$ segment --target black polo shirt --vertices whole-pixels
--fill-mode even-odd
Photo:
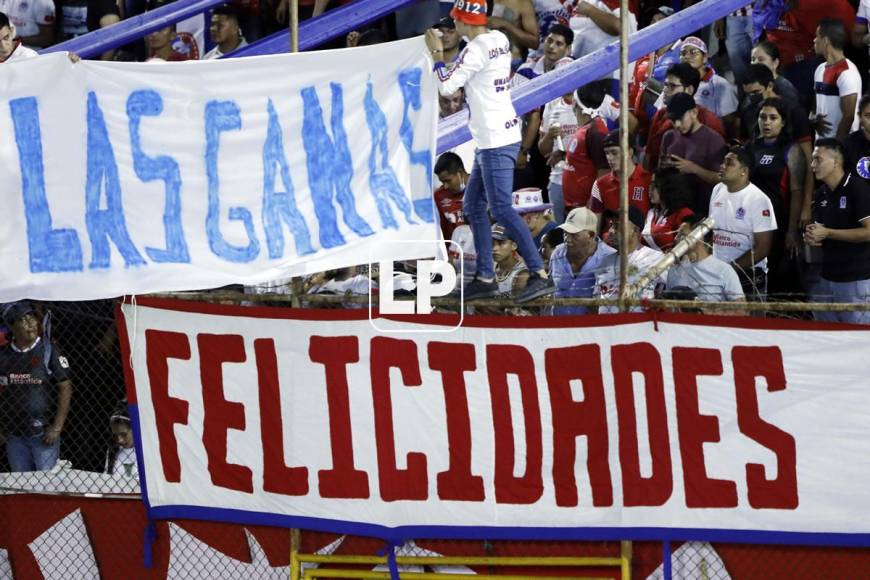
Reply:
[[[813,204],[813,219],[830,229],[854,229],[863,227],[860,220],[870,218],[870,182],[850,171],[844,177],[833,192],[824,184],[817,190]],[[860,243],[850,243],[826,238],[822,245],[824,258],[821,275],[827,280],[837,282],[849,282],[870,279],[870,242]]]

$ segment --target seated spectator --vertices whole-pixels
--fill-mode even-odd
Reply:
[[[620,144],[620,130],[613,130],[605,137],[602,143],[605,155],[611,170],[608,174],[598,178],[594,183],[588,206],[595,214],[618,212],[620,207],[620,179],[622,160],[622,154]],[[649,189],[652,178],[652,174],[639,165],[634,164],[633,151],[630,147],[629,153],[626,157],[626,169],[629,176],[628,190],[629,204],[640,209],[645,216],[650,207]],[[602,230],[606,231],[610,226],[605,222],[602,226]]]
[[[456,153],[446,152],[439,157],[433,170],[442,184],[434,193],[434,202],[439,213],[442,235],[445,240],[451,239],[454,229],[458,226],[466,223],[463,207],[464,192],[469,176],[460,157]]]
[[[492,6],[492,12],[488,19],[488,28],[492,30],[499,30],[509,37],[512,44],[527,50],[537,49],[539,45],[539,34],[537,21],[532,0],[491,0]]]
[[[448,64],[452,63],[458,56],[461,50],[462,38],[456,30],[455,22],[451,17],[447,16],[439,20],[433,27],[442,32],[443,61]]]
[[[667,282],[667,290],[683,287],[691,289],[700,301],[743,301],[745,297],[738,277],[733,267],[712,255],[713,239],[712,229],[702,239],[691,246],[682,260],[668,271]],[[690,214],[684,218],[679,230],[678,237],[680,241],[699,225],[703,219]],[[737,312],[727,312],[732,315]]]
[[[564,242],[556,247],[550,259],[550,275],[556,287],[555,298],[592,298],[595,288],[596,275],[607,257],[617,252],[598,237],[598,216],[587,208],[575,208],[568,215],[564,223],[558,226],[564,233]],[[584,314],[590,312],[590,308],[582,306],[554,306],[554,315]]]
[[[684,93],[695,95],[700,82],[700,74],[688,64],[678,63],[669,68],[661,96],[661,105],[652,118],[645,149],[643,166],[648,170],[652,171],[659,166],[662,139],[665,133],[673,128],[673,123],[668,116],[667,105],[675,94]],[[705,107],[696,103],[699,122],[713,130],[724,138],[725,132],[721,121],[717,115]]]
[[[699,215],[705,215],[708,210],[711,187],[719,181],[718,171],[726,150],[724,139],[717,133],[708,127],[700,123],[698,111],[693,97],[687,93],[678,93],[671,98],[667,108],[668,116],[675,126],[662,137],[662,156],[660,160],[660,167],[673,167],[688,177],[695,196],[693,208]]]
[[[38,49],[50,46],[55,43],[55,3],[51,0],[5,0],[0,6],[10,22],[19,41],[27,48]]]
[[[209,32],[215,47],[203,56],[203,60],[217,59],[248,44],[243,35],[240,27],[238,9],[232,5],[226,4],[214,8],[212,12],[211,21]]]
[[[492,251],[495,268],[495,279],[498,285],[498,295],[494,298],[506,298],[513,299],[525,286],[528,280],[529,273],[524,262],[517,252],[517,244],[504,227],[498,224],[494,224],[491,229],[492,235]],[[475,306],[476,313],[488,315],[502,315],[511,313],[514,307]]]
[[[456,227],[453,231],[448,248],[448,254],[451,262],[458,276],[462,278],[463,287],[473,280],[476,270],[476,260],[477,256],[474,244],[473,233],[469,225],[464,224]]]
[[[814,300],[848,303],[867,303],[870,298],[870,183],[844,167],[844,151],[841,144],[833,139],[817,140],[813,155],[813,172],[821,184],[816,193],[813,205],[814,222],[807,227],[804,238],[809,245],[822,247],[823,257],[820,283],[812,292]],[[870,324],[870,312],[818,312],[814,313],[817,320]]]
[[[559,65],[570,63],[571,59],[569,53],[574,36],[572,30],[564,25],[554,23],[543,44],[543,51],[540,56],[530,57],[517,71],[513,79],[513,83],[520,83],[522,79],[531,79],[556,69]]]
[[[109,421],[112,434],[113,445],[107,451],[105,471],[112,475],[134,478],[138,478],[138,471],[131,420],[128,413],[126,401],[123,401],[112,414]]]
[[[814,42],[815,53],[823,58],[824,62],[818,65],[814,74],[815,118],[816,139],[835,137],[844,141],[850,132],[858,130],[857,103],[862,91],[861,76],[856,66],[844,56],[846,41],[846,31],[843,22],[825,17],[819,24]]]
[[[16,38],[15,27],[10,21],[8,17],[5,13],[0,12],[0,63],[9,63],[19,61],[38,56],[38,53],[32,49],[22,45],[20,40]]]
[[[714,188],[710,203],[709,215],[715,222],[713,254],[721,260],[732,265],[736,270],[745,294],[749,299],[760,299],[766,294],[767,262],[777,225],[773,206],[767,195],[749,181],[754,159],[748,150],[735,146],[729,151],[721,165],[721,182]]]
[[[707,45],[699,38],[691,36],[684,39],[680,47],[680,56],[681,62],[687,63],[698,72],[701,78],[698,89],[694,96],[697,103],[707,108],[720,117],[726,130],[727,135],[736,136],[736,114],[738,107],[738,103],[736,87],[724,78],[716,73],[708,62]]]
[[[797,90],[792,83],[779,72],[780,58],[779,48],[773,43],[769,41],[761,41],[752,49],[751,56],[751,64],[760,64],[765,66],[772,72],[774,79],[774,85],[773,89],[776,94],[788,102],[796,105],[800,103],[800,99]]]
[[[761,134],[747,148],[754,160],[750,175],[751,182],[762,190],[771,201],[778,226],[769,256],[772,267],[777,268],[782,257],[795,257],[800,249],[800,216],[804,201],[804,184],[809,171],[799,146],[789,133],[789,116],[784,102],[778,98],[768,98],[762,102],[757,123]],[[792,289],[781,288],[772,279],[770,292],[784,292]]]
[[[8,463],[13,472],[51,470],[58,461],[61,436],[70,408],[72,393],[69,363],[52,341],[46,329],[42,329],[33,307],[25,301],[8,303],[2,311],[3,321],[12,334],[12,341],[0,349],[0,418],[0,441],[5,441]]]
[[[550,260],[554,251],[560,244],[564,243],[565,232],[557,226],[545,234],[542,240],[540,251],[544,264],[545,269],[550,273]]]
[[[686,177],[674,168],[662,168],[655,172],[649,190],[650,203],[651,207],[646,216],[646,220],[642,233],[644,244],[652,248],[665,252],[673,247],[679,226],[684,218],[695,214],[691,208],[693,201],[693,195]]]
[[[605,123],[598,115],[598,110],[604,99],[604,92],[599,83],[592,83],[578,89],[574,98],[574,109],[578,129],[566,144],[566,161],[562,175],[562,187],[566,213],[577,207],[586,207],[595,179],[605,174],[609,170],[603,150],[602,142],[608,131]]]
[[[608,255],[602,262],[601,267],[596,277],[595,297],[603,299],[615,299],[619,297],[620,274],[620,253],[628,253],[628,269],[627,284],[634,284],[665,256],[663,252],[641,245],[641,234],[645,221],[645,214],[632,205],[628,209],[628,223],[629,230],[628,244],[625,248],[621,247],[621,240],[619,219],[612,219],[607,242],[616,249],[616,253]],[[636,297],[643,299],[652,299],[665,287],[665,278],[658,276],[647,283]],[[599,307],[599,313],[615,313],[619,311],[617,305]],[[642,311],[641,307],[636,307],[631,310],[637,312]]]
[[[550,203],[544,203],[540,189],[534,188],[526,188],[513,192],[513,207],[527,225],[536,248],[540,249],[543,236],[557,226],[554,222],[547,218],[546,212],[554,206]]]
[[[854,171],[863,178],[870,179],[870,95],[864,95],[859,102],[858,108],[859,120],[859,129],[851,133],[843,144],[845,149],[846,159],[845,167],[850,171]]]
[[[145,38],[147,49],[146,60],[160,60],[170,62],[193,60],[198,60],[200,56],[198,45],[193,33],[177,31],[176,25],[173,24],[149,33]],[[169,0],[156,0],[149,5],[149,11],[169,4]]]

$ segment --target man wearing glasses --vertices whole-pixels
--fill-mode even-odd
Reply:
[[[697,92],[694,96],[696,103],[709,109],[722,119],[729,137],[736,137],[738,101],[736,87],[723,77],[717,74],[709,63],[706,43],[698,37],[690,36],[683,40],[680,47],[680,61],[688,64],[698,72],[701,78]]]

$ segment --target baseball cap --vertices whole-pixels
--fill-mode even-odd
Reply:
[[[674,14],[674,10],[672,7],[668,6],[660,6],[657,8],[657,12],[665,16],[666,17],[668,17]]]
[[[456,0],[454,5],[449,15],[456,21],[460,21],[466,24],[474,26],[486,26],[488,21],[486,0],[477,0],[473,3],[466,0]]]
[[[678,93],[671,96],[669,101],[666,106],[667,108],[667,117],[673,121],[682,118],[684,114],[688,111],[696,108],[694,97],[687,93]]]
[[[26,315],[31,314],[35,312],[32,306],[27,301],[19,301],[17,302],[9,303],[2,309],[2,317],[5,324],[10,327]]]
[[[508,240],[512,240],[512,238],[507,231],[502,225],[498,224],[494,224],[491,231],[492,239],[500,241]]]
[[[567,233],[574,234],[583,231],[589,231],[597,235],[598,227],[598,216],[588,208],[582,207],[571,210],[564,223],[558,226]]]
[[[455,29],[455,22],[452,17],[447,16],[442,18],[437,22],[433,26],[433,28],[446,28]]]
[[[689,36],[684,39],[680,45],[681,51],[683,47],[693,47],[699,50],[705,54],[708,54],[707,46],[705,42],[699,38],[694,36]]]
[[[619,147],[620,145],[620,133],[619,129],[614,129],[605,136],[602,141],[602,148]]]

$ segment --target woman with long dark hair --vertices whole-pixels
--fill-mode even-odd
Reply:
[[[649,189],[651,207],[646,216],[646,221],[642,234],[643,241],[647,246],[665,252],[671,249],[675,242],[675,237],[684,217],[693,214],[692,206],[694,199],[691,187],[684,174],[680,173],[675,167],[659,168],[655,173]]]

